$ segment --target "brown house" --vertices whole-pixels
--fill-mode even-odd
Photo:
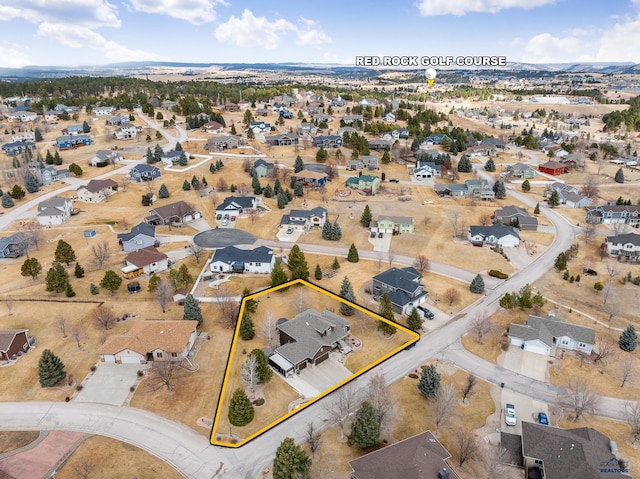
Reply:
[[[12,329],[8,330],[0,330],[0,360],[10,361],[11,360],[16,359],[23,354],[29,351],[30,347],[30,343],[28,335],[28,329]]]

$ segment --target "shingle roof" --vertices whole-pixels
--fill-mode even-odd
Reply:
[[[413,292],[418,288],[422,286],[422,276],[414,267],[399,268],[393,267],[375,276],[372,279],[396,289],[409,292]]]
[[[292,176],[296,178],[315,179],[319,179],[327,177],[326,173],[317,172],[310,170],[306,170],[306,169],[294,174]]]
[[[553,317],[545,317],[529,316],[526,325],[511,324],[509,327],[509,335],[513,337],[521,338],[526,341],[539,339],[549,347],[553,347],[553,337],[567,336],[576,341],[592,345],[595,344],[595,330],[591,328],[581,326],[563,322]]]
[[[140,223],[132,227],[130,233],[122,233],[117,235],[117,238],[122,241],[127,241],[141,234],[151,237],[155,237],[155,226],[147,223]]]
[[[16,335],[23,332],[28,331],[28,329],[8,329],[4,330],[0,330],[0,352],[4,352],[6,353],[9,349]]]
[[[129,349],[143,355],[158,349],[168,352],[181,353],[187,344],[191,335],[196,329],[198,322],[190,320],[148,320],[135,323],[128,334],[120,335],[110,335],[99,350],[99,354],[115,354],[124,350]]]
[[[615,236],[610,236],[606,237],[605,242],[612,244],[626,244],[630,243],[636,246],[640,246],[640,234],[630,233],[622,234]]]
[[[409,224],[413,224],[414,222],[414,218],[412,217],[397,216],[387,215],[380,215],[378,218],[378,222],[383,221],[390,221],[394,223],[395,224],[403,224],[401,225]]]
[[[469,234],[473,237],[477,235],[484,236],[482,237],[494,236],[499,239],[507,236],[512,235],[519,239],[521,238],[514,228],[507,226],[501,223],[497,223],[487,226],[469,226]]]
[[[228,207],[234,207],[235,209],[252,208],[256,199],[255,197],[242,197],[230,196],[226,197],[222,203],[216,207],[216,210],[225,210],[232,209]]]
[[[24,233],[19,232],[12,235],[0,238],[0,252],[6,248],[10,245],[14,245],[21,244],[26,241],[26,237]]]
[[[228,246],[216,250],[211,260],[211,263],[220,261],[229,264],[237,262],[244,263],[253,262],[270,263],[273,257],[273,253],[272,249],[262,246],[252,249],[241,249],[234,246]]]
[[[126,261],[141,268],[163,260],[168,258],[167,255],[159,251],[153,246],[147,246],[149,247],[142,248],[136,251],[129,253],[125,258]]]
[[[118,185],[115,181],[111,179],[92,179],[85,185],[79,187],[78,190],[83,189],[83,188],[87,190],[92,193],[95,193],[103,190],[104,189],[111,189]]]
[[[64,208],[67,203],[71,201],[70,199],[57,196],[44,201],[40,202],[38,206],[39,211],[42,211],[46,209],[53,208]],[[60,212],[58,210],[58,215]]]
[[[187,203],[183,201],[179,201],[177,202],[155,208],[150,211],[150,216],[155,215],[162,219],[174,217],[183,218],[183,217],[193,213],[196,211]]]

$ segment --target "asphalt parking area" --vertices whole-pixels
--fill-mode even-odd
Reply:
[[[193,238],[194,243],[200,247],[209,249],[220,248],[228,246],[243,244],[254,244],[257,238],[249,232],[242,230],[231,228],[216,228],[196,234]]]
[[[120,406],[124,404],[130,392],[130,387],[135,384],[137,377],[137,371],[143,369],[145,365],[137,364],[129,364],[99,363],[95,372],[84,382],[83,388],[73,400],[80,402],[91,402],[109,404]]]

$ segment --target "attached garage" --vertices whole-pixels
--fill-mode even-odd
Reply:
[[[539,340],[535,340],[533,341],[526,341],[520,346],[523,350],[531,352],[548,356],[551,354],[551,348]]]
[[[329,351],[327,351],[319,356],[315,361],[314,364],[318,365],[319,364],[323,362],[329,358]]]

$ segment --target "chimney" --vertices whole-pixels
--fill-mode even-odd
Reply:
[[[438,472],[438,479],[449,479],[449,473],[447,469],[445,468],[444,468]]]

